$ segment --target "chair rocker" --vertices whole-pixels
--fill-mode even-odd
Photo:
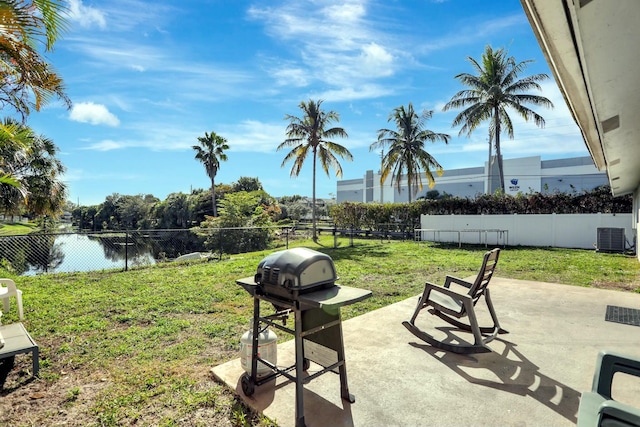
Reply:
[[[493,340],[499,333],[509,333],[500,327],[490,296],[488,286],[498,261],[500,249],[496,248],[484,254],[482,266],[474,282],[472,283],[450,276],[446,277],[444,286],[440,286],[427,282],[410,321],[404,321],[403,325],[417,337],[435,347],[455,353],[465,354],[491,352],[491,350],[486,344]],[[417,317],[421,310],[431,307],[428,311],[461,330],[472,332],[474,339],[474,344],[456,344],[438,340],[417,327],[415,323]],[[493,321],[493,326],[487,327],[480,327],[473,307],[483,296]],[[450,288],[452,283],[463,286],[469,290],[465,293],[460,293]],[[468,324],[456,319],[468,317]]]

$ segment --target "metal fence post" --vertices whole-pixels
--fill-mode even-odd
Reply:
[[[128,258],[129,234],[127,229],[125,232],[125,271],[128,271]]]
[[[287,231],[285,231],[286,237],[286,249],[289,249],[289,228],[284,229]]]
[[[222,234],[222,229],[219,228],[218,230],[219,238],[219,259],[221,262],[222,258],[223,247]]]

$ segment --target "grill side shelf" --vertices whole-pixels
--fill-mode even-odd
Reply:
[[[300,295],[298,299],[302,306],[313,308],[336,309],[340,307],[353,304],[364,300],[372,296],[372,292],[369,290],[338,285],[332,287]]]
[[[236,283],[242,287],[252,296],[254,296],[258,285],[255,281],[254,277],[252,276],[253,277],[248,277],[236,280]]]
[[[350,305],[364,300],[372,296],[372,292],[369,290],[339,285],[335,285],[330,287],[298,295],[298,300],[305,309],[312,308],[338,308],[346,305]],[[236,280],[236,283],[245,289],[251,296],[255,296],[257,290],[259,286],[255,281],[254,277],[248,277]]]

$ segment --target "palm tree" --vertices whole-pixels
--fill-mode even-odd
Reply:
[[[24,178],[29,191],[27,202],[28,212],[36,216],[40,216],[47,215],[54,216],[61,212],[67,199],[68,192],[65,184],[60,180],[66,169],[60,160],[55,157],[59,150],[52,140],[41,135],[35,137],[34,142],[29,152],[29,158],[28,175]]]
[[[63,164],[55,157],[58,152],[58,147],[49,139],[41,135],[36,135],[31,128],[7,117],[0,125],[0,175],[10,178],[14,183],[0,181],[0,206],[6,211],[12,211],[16,212],[24,206],[25,202],[29,212],[37,216],[56,214],[61,210],[66,200],[67,192],[67,186],[59,180],[65,171]]]
[[[281,165],[283,168],[289,160],[293,160],[293,165],[290,174],[291,178],[298,176],[307,157],[311,152],[313,160],[312,203],[312,232],[313,240],[317,241],[316,228],[316,163],[318,159],[325,173],[329,176],[329,169],[333,168],[336,172],[336,177],[342,177],[342,168],[336,156],[337,155],[350,161],[354,158],[347,148],[330,140],[335,137],[349,137],[342,127],[329,127],[331,123],[339,121],[339,114],[334,111],[325,112],[321,108],[322,100],[314,101],[310,99],[307,103],[303,101],[298,105],[305,115],[301,118],[286,114],[285,119],[290,122],[286,130],[287,139],[278,146],[277,151],[292,146],[291,151],[286,155]]]
[[[203,164],[211,181],[211,196],[212,200],[213,216],[217,217],[217,212],[215,190],[215,178],[220,166],[220,161],[227,161],[227,155],[223,152],[229,149],[226,139],[212,132],[209,135],[206,131],[204,137],[198,137],[199,145],[191,146],[196,152],[195,158]]]
[[[403,106],[395,108],[388,118],[389,122],[395,122],[397,130],[383,129],[378,130],[378,140],[370,145],[370,151],[382,148],[388,147],[387,153],[382,155],[381,174],[380,183],[382,184],[391,173],[399,193],[401,189],[402,176],[406,175],[410,203],[418,189],[423,189],[421,175],[423,169],[431,189],[436,184],[431,170],[433,167],[440,176],[443,170],[441,165],[424,148],[425,142],[432,142],[443,141],[447,144],[451,136],[441,133],[437,133],[424,128],[425,122],[432,118],[433,111],[424,110],[420,116],[415,112],[412,103],[409,103],[407,108]]]
[[[4,190],[10,190],[4,187],[12,187],[19,192],[23,199],[27,196],[27,191],[25,186],[16,175],[16,164],[22,161],[28,148],[32,144],[33,136],[32,130],[26,126],[20,124],[10,118],[5,118],[0,124],[0,188]]]
[[[65,92],[62,80],[36,48],[39,44],[43,45],[46,52],[51,51],[55,42],[66,27],[64,16],[67,7],[59,0],[8,0],[0,2],[0,21],[2,25],[0,29],[0,83],[0,106],[11,106],[25,119],[33,107],[37,112],[54,97],[60,98],[69,108],[71,103]]]
[[[469,136],[484,121],[489,120],[489,171],[491,163],[491,145],[495,146],[501,190],[505,192],[504,176],[500,140],[501,133],[505,131],[510,138],[514,139],[513,124],[507,109],[511,109],[526,120],[533,119],[537,126],[544,127],[544,118],[523,104],[528,104],[553,108],[552,102],[547,97],[525,93],[531,89],[542,90],[538,82],[548,79],[548,75],[541,73],[519,79],[519,75],[532,60],[518,62],[502,48],[494,50],[487,44],[480,63],[468,56],[468,59],[478,74],[459,73],[455,78],[469,88],[457,92],[444,107],[444,111],[454,108],[466,108],[455,117],[452,127],[462,125],[459,135],[465,134]],[[489,180],[489,192],[491,193],[491,180]]]

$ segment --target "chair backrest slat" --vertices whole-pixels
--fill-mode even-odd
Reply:
[[[484,254],[482,266],[473,285],[467,294],[472,297],[475,304],[480,297],[484,294],[485,289],[486,289],[495,270],[498,261],[500,250],[498,247]]]

